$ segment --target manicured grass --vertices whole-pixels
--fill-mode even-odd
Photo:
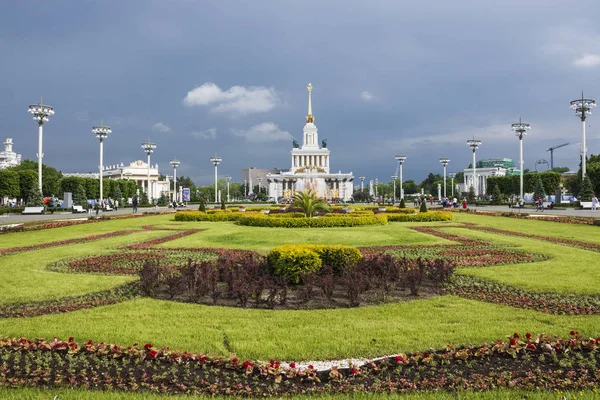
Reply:
[[[177,349],[221,355],[236,354],[238,358],[253,359],[309,360],[338,359],[361,356],[366,357],[443,347],[447,344],[475,344],[496,339],[515,332],[547,333],[565,336],[572,329],[594,336],[599,334],[600,316],[557,316],[447,296],[424,300],[352,309],[299,311],[265,310],[217,307],[178,303],[144,298],[114,305],[64,314],[50,315],[32,318],[0,320],[0,332],[6,336],[45,337],[75,337],[79,342],[90,339],[124,345],[147,343]]]
[[[528,219],[522,219],[503,217],[495,217],[475,214],[459,213],[455,213],[456,221],[474,223],[478,225],[503,229],[530,234],[563,238],[600,243],[600,227],[596,226],[561,223],[546,221],[540,221]]]
[[[302,243],[317,244],[341,244],[355,246],[369,246],[429,244],[444,243],[451,243],[446,240],[417,232],[409,229],[410,224],[394,223],[383,226],[370,226],[350,228],[307,228],[299,229],[250,227],[237,225],[232,222],[189,222],[181,224],[182,228],[206,229],[202,232],[162,244],[158,247],[223,247],[241,249],[249,249],[263,251],[282,244],[298,244]],[[420,224],[421,225],[444,224],[439,223]]]
[[[89,274],[66,274],[53,272],[46,270],[46,265],[57,260],[67,258],[78,258],[108,253],[121,246],[163,236],[170,233],[166,231],[141,231],[137,233],[74,245],[61,246],[0,257],[0,304],[56,299],[61,297],[79,295],[91,292],[106,290],[135,279],[134,277],[93,275]]]
[[[76,225],[35,231],[25,232],[9,233],[0,235],[0,248],[8,248],[32,245],[82,237],[91,235],[100,234],[121,230],[134,229],[138,229],[142,226],[150,224],[162,224],[173,219],[172,215],[159,215],[157,216],[152,216],[128,219],[121,219]]]
[[[532,251],[548,255],[551,259],[539,262],[520,264],[512,264],[481,268],[461,268],[459,273],[487,279],[525,289],[544,292],[555,292],[567,294],[600,294],[600,269],[598,262],[600,255],[596,252],[571,247],[533,239],[506,236],[460,228],[444,228],[445,232],[481,239],[497,244],[507,245],[525,251]]]
[[[448,393],[428,393],[406,394],[391,393],[381,394],[355,393],[347,395],[326,395],[292,396],[288,398],[293,399],[336,400],[349,399],[361,400],[380,399],[425,400],[514,400],[518,399],[537,400],[568,400],[577,399],[586,400],[597,399],[599,395],[597,391],[563,392],[535,391],[496,390],[485,392],[469,392],[471,391]],[[140,392],[138,393],[87,391],[79,389],[37,389],[21,388],[19,389],[0,389],[0,398],[7,400],[47,400],[59,395],[58,400],[79,400],[84,398],[91,400],[151,400],[174,399],[208,399],[209,397],[199,396],[173,395],[157,394]],[[213,396],[209,399],[232,399],[232,397]]]

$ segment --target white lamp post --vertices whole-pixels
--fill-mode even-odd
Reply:
[[[451,195],[453,199],[454,197],[454,179],[457,173],[451,172],[447,174],[451,179]]]
[[[523,155],[523,138],[527,133],[528,130],[530,130],[530,124],[521,122],[520,119],[519,123],[515,123],[511,125],[511,130],[513,130],[519,139],[520,145],[520,201],[523,202],[523,174],[524,174],[523,170],[524,166]]]
[[[365,178],[366,177],[363,176],[359,177],[359,178],[361,182],[361,193],[364,189],[364,182]]]
[[[591,114],[591,109],[596,107],[596,102],[592,99],[585,99],[582,91],[582,98],[570,102],[570,108],[576,111],[576,115],[581,119],[582,123],[582,146],[581,150],[582,158],[582,180],[586,175],[586,158],[587,154],[586,141],[586,134],[585,123],[586,117]]]
[[[218,178],[217,167],[222,160],[222,158],[221,158],[216,155],[209,160],[214,164],[215,170],[215,203],[218,203],[218,190],[217,186],[218,182]]]
[[[29,105],[28,112],[33,115],[33,120],[38,123],[38,154],[37,152],[38,160],[38,184],[41,194],[42,192],[42,171],[43,155],[42,148],[43,126],[44,123],[49,121],[49,116],[54,115],[54,110],[52,106],[42,104],[42,99],[40,99],[40,104],[35,104]]]
[[[261,183],[263,178],[262,177],[258,177],[257,180],[258,181],[259,193],[261,193]]]
[[[247,196],[247,179],[244,179],[244,198],[248,197]]]
[[[151,188],[150,183],[150,156],[156,148],[156,144],[148,141],[149,142],[143,142],[141,146],[143,150],[147,153],[147,191],[148,201],[152,200]]]
[[[170,163],[173,167],[174,172],[173,177],[173,183],[174,187],[173,194],[173,201],[177,202],[177,179],[176,170],[179,165],[180,165],[180,161],[176,159],[174,159],[170,161]]]
[[[112,131],[110,127],[101,125],[92,127],[92,133],[99,139],[100,145],[100,157],[99,174],[100,196],[99,200],[103,206],[103,163],[103,142],[108,136]]]
[[[477,181],[476,170],[476,151],[480,144],[481,144],[481,140],[472,139],[467,141],[468,146],[472,149],[473,157],[472,163],[473,169],[473,187],[475,192],[476,198],[478,195]]]
[[[232,178],[231,176],[227,176],[225,177],[227,184],[227,202],[230,202],[230,182]]]
[[[396,181],[397,177],[398,176],[394,175],[392,176],[391,176],[393,183],[393,201],[395,204],[396,200]]]
[[[394,157],[398,162],[399,166],[399,170],[400,188],[400,198],[404,200],[403,183],[403,169],[402,171],[403,164],[406,158],[406,156],[398,155]]]
[[[448,164],[450,160],[449,158],[440,158],[439,160],[440,162],[443,166],[443,182],[444,186],[443,188],[444,198],[448,197],[447,196],[446,189],[446,169]]]
[[[375,195],[378,199],[378,178],[376,178],[375,181]]]
[[[120,179],[123,180],[124,166],[124,165],[121,161],[121,164],[119,166],[120,175]]]

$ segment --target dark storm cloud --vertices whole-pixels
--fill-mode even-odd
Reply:
[[[35,126],[25,111],[41,94],[57,111],[45,128],[43,161],[64,171],[91,171],[97,168],[98,144],[89,129],[101,121],[112,125],[113,133],[105,143],[105,161],[109,165],[145,157],[139,144],[149,137],[159,145],[152,159],[167,173],[170,158],[181,159],[180,172],[204,184],[210,183],[212,167],[209,158],[216,152],[224,159],[218,171],[238,178],[243,167],[288,167],[291,143],[288,134],[300,140],[306,109],[306,83],[313,83],[313,109],[321,138],[327,138],[332,155],[332,168],[387,181],[395,169],[394,154],[407,154],[404,178],[420,180],[430,171],[440,172],[439,157],[450,157],[449,171],[465,168],[471,160],[465,141],[474,134],[483,141],[477,157],[518,157],[518,141],[510,131],[510,124],[520,117],[533,125],[525,144],[526,167],[533,168],[536,159],[547,158],[546,148],[566,141],[576,143],[556,151],[555,164],[577,167],[581,126],[567,105],[582,89],[591,96],[600,97],[600,32],[593,16],[600,14],[600,4],[588,2],[585,15],[566,1],[440,1],[418,2],[378,1],[201,1],[137,1],[119,2],[3,2],[0,6],[0,48],[2,52],[0,95],[2,137],[14,137],[15,148],[27,158],[35,158],[37,139]],[[600,153],[600,116],[589,117],[590,152]]]

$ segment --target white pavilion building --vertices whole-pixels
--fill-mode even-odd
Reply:
[[[7,138],[4,143],[5,149],[4,151],[0,152],[0,169],[3,169],[19,165],[21,162],[21,154],[18,154],[12,150],[13,143],[11,138]]]
[[[303,131],[303,140],[301,148],[295,140],[291,152],[291,167],[289,171],[273,174],[267,174],[268,189],[269,197],[277,200],[281,198],[290,199],[296,191],[304,191],[311,190],[316,192],[318,196],[330,200],[338,199],[346,201],[350,200],[353,194],[353,185],[354,177],[352,173],[330,173],[330,151],[326,146],[326,139],[319,146],[318,132],[312,113],[312,86],[309,82],[308,87],[308,113]]]

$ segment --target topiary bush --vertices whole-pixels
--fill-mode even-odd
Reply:
[[[387,215],[388,221],[391,222],[423,222],[446,221],[451,221],[455,219],[454,215],[450,212],[439,211],[437,212],[432,212],[413,214],[391,214]]]
[[[427,208],[425,199],[422,199],[421,202],[419,212],[421,213],[425,213],[427,212]]]
[[[268,263],[274,274],[280,275],[285,277],[294,283],[299,283],[301,275],[307,275],[317,271],[322,267],[322,261],[317,252],[305,246],[299,245],[283,245],[272,249],[268,257]]]
[[[398,208],[402,209],[406,208],[405,202],[403,198],[400,201]]]
[[[238,220],[238,224],[247,226],[266,227],[297,228],[313,228],[336,227],[349,227],[371,225],[385,225],[389,222],[386,215],[362,215],[358,216],[342,215],[334,215],[325,217],[313,218],[287,218],[273,217],[256,213],[255,215],[247,215],[241,216]]]

